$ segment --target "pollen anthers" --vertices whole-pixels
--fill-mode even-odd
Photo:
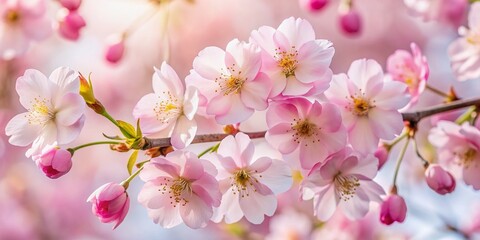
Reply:
[[[32,106],[29,110],[28,108],[28,113],[26,116],[30,125],[43,125],[47,123],[49,121],[55,118],[55,113],[52,109],[50,101],[45,98],[37,97],[31,101],[31,106]]]
[[[231,67],[227,67],[227,69],[230,74],[230,75],[222,73],[225,72],[223,68],[221,69],[221,73],[220,77],[215,78],[215,83],[217,83],[219,87],[220,88],[214,91],[216,92],[221,91],[225,96],[232,94],[237,94],[241,93],[241,90],[246,80],[247,82],[247,78],[245,78],[241,77],[242,71],[236,71],[236,65],[234,64],[233,63]]]
[[[473,162],[475,158],[477,153],[477,150],[470,148],[466,149],[468,150],[458,153],[460,152],[454,152],[454,155],[456,155],[456,159],[458,160],[458,164],[461,165],[462,165],[466,168],[470,167],[472,163],[473,164],[477,164]]]
[[[164,194],[169,194],[171,202],[170,202],[175,208],[178,203],[184,206],[190,201],[185,197],[185,194],[190,194],[192,193],[191,182],[185,178],[179,177],[173,180],[172,180],[168,178],[164,178],[164,183],[160,183],[161,188],[158,190],[161,191],[163,195]]]
[[[312,141],[312,143],[319,142],[318,135],[318,131],[319,129],[316,124],[312,123],[309,119],[293,119],[294,122],[290,123],[291,127],[290,131],[292,131],[292,138],[293,136],[295,142],[300,143],[303,139],[308,139]],[[307,146],[309,142],[310,141],[304,141],[305,146]]]
[[[20,20],[20,15],[18,11],[14,10],[7,10],[7,11],[4,17],[5,17],[6,22],[9,23],[14,23]]]
[[[257,171],[250,171],[246,169],[240,169],[234,173],[230,178],[232,181],[231,185],[233,193],[234,194],[239,194],[239,196],[244,197],[248,197],[250,194],[250,190],[253,190],[253,193],[257,191],[254,185],[254,183],[258,183],[259,182],[256,178],[256,177],[252,176],[252,173],[257,173]],[[262,175],[259,175],[258,177],[262,178]]]
[[[163,94],[167,96],[167,100],[162,100],[156,103],[154,108],[153,110],[155,113],[157,120],[162,122],[163,123],[168,123],[171,119],[175,119],[176,118],[181,114],[183,110],[179,99],[175,96],[169,91],[164,91]]]
[[[375,107],[374,102],[376,101],[371,102],[370,100],[365,97],[365,93],[361,92],[361,94],[353,95],[346,97],[350,99],[348,106],[345,107],[355,115],[360,116],[368,116],[368,114],[369,110]]]
[[[298,60],[297,61],[298,52],[295,47],[296,46],[292,46],[290,50],[290,51],[283,50],[279,48],[276,48],[275,51],[276,52],[274,57],[277,61],[279,67],[282,68],[282,72],[284,73],[286,77],[294,76],[296,68],[297,68]]]
[[[338,173],[334,178],[335,189],[338,195],[342,200],[347,201],[351,199],[355,193],[357,188],[361,185],[357,177],[349,175],[350,176],[345,176],[340,173]]]
[[[480,45],[480,33],[477,33],[473,31],[469,31],[468,35],[466,37],[467,42],[473,45]]]

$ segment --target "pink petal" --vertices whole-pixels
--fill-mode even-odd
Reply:
[[[57,95],[56,100],[60,101],[64,94],[69,93],[79,93],[80,84],[78,72],[69,68],[65,67],[61,67],[54,70],[49,77],[49,80],[54,83],[58,86],[58,91]],[[55,105],[59,105],[61,104],[56,102]]]
[[[229,224],[237,222],[243,217],[243,212],[240,207],[239,200],[239,194],[235,194],[232,188],[227,189],[222,198],[220,206],[214,210],[214,216],[212,217],[212,221],[219,223],[224,217],[225,223]]]
[[[374,131],[367,117],[363,117],[358,118],[356,123],[350,131],[349,134],[349,141],[354,149],[363,154],[369,153],[373,153],[376,149],[378,145],[379,137],[375,136]]]
[[[230,124],[234,124],[242,122],[248,119],[254,112],[254,110],[245,106],[245,104],[243,103],[238,95],[234,95],[230,100],[230,107],[226,113],[218,115],[215,118],[217,122],[217,123],[225,125]]]
[[[270,127],[265,136],[265,138],[269,144],[278,150],[283,154],[288,154],[294,151],[298,146],[298,142],[296,142],[294,137],[292,137],[292,126],[288,123],[283,123]]]
[[[179,206],[180,210],[180,214],[185,224],[189,227],[195,229],[205,227],[212,216],[213,215],[213,211],[211,206],[207,206],[204,201],[193,194],[190,196],[188,204],[184,206]]]
[[[84,115],[85,109],[85,102],[83,98],[77,93],[66,93],[62,98],[59,106],[55,115],[56,123],[60,125],[67,126],[74,124],[80,118]]]
[[[183,97],[185,90],[183,83],[179,78],[175,71],[170,65],[165,62],[163,62],[160,70],[155,68],[155,72],[152,77],[152,83],[154,92],[158,95],[163,95],[167,92],[169,92],[175,97],[181,99]]]
[[[233,107],[231,103],[232,102],[233,102],[235,98],[239,98],[239,96],[233,94],[229,95],[219,94],[210,100],[210,101],[207,106],[206,113],[212,115],[223,115],[229,112],[232,107]]]
[[[49,98],[51,95],[51,91],[54,87],[52,83],[42,73],[37,70],[33,69],[27,69],[24,74],[24,75],[18,78],[16,84],[16,90],[20,98],[20,102],[25,109],[30,109],[35,102],[35,98]]]
[[[370,120],[370,125],[373,132],[376,136],[382,139],[386,140],[390,140],[394,139],[396,135],[400,134],[404,126],[403,119],[401,114],[395,111],[386,111],[376,108],[374,108],[369,111],[368,119]]]
[[[255,147],[249,136],[241,132],[240,132],[235,135],[235,137],[236,143],[238,147],[240,154],[241,167],[246,167],[250,165],[255,149]]]
[[[74,123],[70,125],[66,126],[65,126],[58,124],[56,127],[56,137],[58,144],[66,144],[70,143],[76,139],[79,136],[82,129],[84,125],[85,117],[85,115],[83,115]],[[46,131],[48,130],[43,130]]]
[[[28,123],[28,113],[23,113],[17,115],[10,120],[7,124],[5,130],[5,135],[10,136],[9,143],[16,146],[26,146],[32,143],[37,137],[40,133],[41,129],[41,125],[32,125]]]
[[[171,143],[174,148],[178,149],[182,149],[189,145],[193,140],[196,134],[197,130],[197,125],[195,120],[188,120],[188,119],[185,115],[181,115],[177,120],[171,136]]]
[[[282,22],[278,28],[278,31],[282,32],[288,40],[288,41],[291,46],[295,46],[299,48],[306,43],[315,39],[315,33],[312,27],[309,22],[303,19],[298,19],[300,18],[295,19],[291,17]]]
[[[307,84],[300,82],[295,76],[291,76],[287,78],[287,83],[285,88],[282,93],[285,96],[300,96],[305,94],[311,90],[313,86],[313,84]]]
[[[234,39],[227,44],[225,56],[225,64],[229,67],[234,68],[235,72],[231,71],[229,72],[233,75],[239,74],[240,77],[245,78],[249,80],[253,80],[258,73],[262,64],[261,59],[260,49],[256,45],[243,42],[241,42],[237,39]]]
[[[323,49],[314,41],[310,41],[302,46],[299,50],[298,58],[298,62],[299,62],[295,71],[295,76],[297,80],[303,83],[312,83],[317,81],[321,82],[325,85],[324,89],[327,89],[331,79],[331,72],[329,66],[335,51],[333,47]]]
[[[375,60],[369,59],[362,59],[353,61],[348,71],[348,75],[349,77],[363,93],[365,93],[367,98],[377,95],[378,92],[382,90],[383,82],[383,72],[382,68]]]
[[[314,207],[316,211],[316,215],[318,219],[322,221],[326,221],[332,216],[336,209],[337,205],[337,201],[335,193],[335,189],[332,185],[324,189],[315,196],[314,201]]]
[[[199,52],[198,56],[194,59],[193,63],[193,67],[196,72],[201,76],[207,79],[213,80],[218,77],[220,77],[221,73],[227,73],[221,68],[226,69],[225,62],[224,63],[225,57],[225,52],[221,49],[217,47],[208,47]]]
[[[247,196],[240,198],[240,206],[245,215],[245,218],[250,222],[254,224],[261,224],[264,220],[264,215],[271,216],[273,215],[276,209],[277,205],[277,201],[276,197],[272,194],[267,195],[263,195],[257,192],[252,192]]]
[[[277,104],[273,103],[269,109],[268,109],[266,118],[268,127],[271,128],[276,125],[282,123],[290,123],[288,124],[295,122],[294,119],[298,119],[299,117],[299,112],[297,108],[293,103],[291,104],[287,102],[283,102]]]
[[[406,85],[401,82],[395,81],[384,82],[383,88],[374,98],[374,104],[378,107],[387,110],[391,110],[389,109],[396,110],[400,109],[407,104],[409,100],[405,93]]]
[[[271,163],[267,169],[261,173],[262,177],[258,178],[261,183],[265,185],[275,194],[283,193],[290,189],[293,183],[292,176],[292,171],[288,165],[284,161],[280,160],[272,159]]]
[[[260,73],[254,81],[248,81],[243,85],[241,95],[241,99],[245,106],[252,108],[259,111],[264,110],[268,107],[267,98],[269,95],[271,87],[271,80],[264,73]]]
[[[249,167],[250,170],[255,172],[257,174],[263,175],[261,174],[266,170],[271,167],[272,163],[272,159],[268,157],[262,157],[258,159],[254,161],[253,160],[251,164]]]
[[[190,120],[193,120],[196,113],[198,109],[200,100],[198,90],[191,86],[189,87],[188,87],[185,94],[185,98],[183,104],[183,112],[186,117]]]
[[[275,50],[276,46],[273,41],[273,36],[276,30],[274,28],[267,26],[263,26],[256,30],[252,31],[251,34],[250,38],[250,42],[253,42],[259,45],[262,49],[264,51],[265,51],[272,59],[275,54]]]
[[[203,177],[205,173],[203,167],[203,166],[199,159],[193,158],[187,158],[182,172],[180,175],[186,179],[190,180],[191,181],[195,181]]]

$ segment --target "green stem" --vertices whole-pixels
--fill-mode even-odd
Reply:
[[[388,144],[388,148],[391,149],[393,147],[406,137],[408,136],[408,131],[404,131],[404,132],[390,143]]]
[[[139,168],[143,167],[144,164],[150,161],[150,160],[151,159],[140,162],[136,164],[136,167]]]
[[[110,144],[118,144],[121,142],[111,141],[99,141],[97,142],[93,142],[81,145],[71,148],[67,149],[72,153],[76,151],[82,148],[83,148],[95,145]]]
[[[472,115],[476,110],[476,106],[473,106],[471,107],[455,121],[459,125],[464,123],[465,122],[469,121]]]
[[[198,157],[199,158],[200,158],[206,154],[210,152],[215,152],[218,148],[220,144],[220,143],[217,144],[208,148],[204,151],[199,154]]]
[[[427,89],[434,93],[438,95],[446,98],[449,98],[452,97],[448,94],[440,90],[429,85],[426,85],[426,89]]]
[[[136,172],[131,175],[125,180],[119,185],[125,186],[124,187],[126,190],[129,186],[129,183],[145,168],[143,166],[136,171]]]
[[[115,126],[119,127],[119,125],[117,121],[110,115],[109,114],[108,112],[104,111],[101,115],[105,117],[112,122]]]
[[[396,184],[396,182],[399,170],[403,159],[409,143],[410,139],[411,138],[408,138],[405,144],[401,150],[399,157],[398,157],[396,165],[395,170],[393,181],[393,188],[397,189]]]

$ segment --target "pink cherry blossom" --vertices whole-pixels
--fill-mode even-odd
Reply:
[[[178,149],[184,148],[190,144],[195,136],[197,129],[197,124],[194,117],[198,107],[199,98],[196,89],[190,87],[186,91],[182,82],[174,70],[165,62],[163,62],[160,70],[155,68],[155,72],[152,78],[152,82],[154,93],[148,94],[141,98],[134,108],[133,113],[134,117],[140,120],[140,125],[143,133],[147,136],[163,136],[167,135],[171,136],[171,142],[174,147]]]
[[[54,179],[58,178],[64,175],[69,172],[72,166],[72,158],[71,160],[72,155],[69,151],[60,148],[54,144],[52,145],[48,145],[44,148],[40,154],[32,156],[33,159],[39,168],[45,173],[47,177]]]
[[[195,154],[189,152],[179,151],[174,151],[163,157],[155,158],[145,165],[144,169],[140,174],[141,179],[146,182],[138,196],[138,200],[143,206],[147,208],[148,213],[155,223],[160,224],[162,227],[169,228],[179,225],[183,222],[190,228],[198,228],[205,227],[213,214],[213,207],[218,207],[220,203],[221,195],[218,182],[215,178],[217,171],[211,163],[205,160],[198,159]]]
[[[426,171],[425,172],[426,181],[429,187],[433,190],[439,194],[444,195],[448,193],[450,193],[454,191],[456,186],[456,182],[452,175],[447,171],[443,169],[440,165],[436,164],[430,164]]]
[[[407,207],[404,199],[400,196],[396,194],[392,194],[388,196],[386,200],[382,203],[380,213],[380,221],[386,225],[390,225],[395,222],[399,222],[400,223],[404,221],[406,216],[407,211]]]
[[[340,12],[338,17],[339,19],[339,24],[344,33],[352,35],[355,35],[361,33],[362,27],[362,20],[359,13],[354,9],[348,9],[348,10],[344,12]]]
[[[265,240],[306,240],[311,239],[310,236],[312,229],[311,219],[307,215],[296,210],[292,208],[287,208],[289,209],[283,210],[280,214],[276,214],[271,220],[269,225],[270,229],[270,233],[266,236]]]
[[[480,188],[480,164],[480,130],[466,123],[460,126],[453,122],[445,121],[441,121],[436,125],[438,126],[430,131],[429,140],[433,146],[437,147],[438,159],[439,163],[443,164],[455,169],[460,167],[463,179],[467,185],[471,185],[474,189],[479,190]]]
[[[202,98],[202,103],[206,103],[206,113],[210,115],[214,115],[216,120],[220,124],[233,124],[241,122],[247,119],[253,114],[255,110],[265,110],[267,107],[267,98],[270,92],[271,86],[271,80],[263,73],[259,71],[262,64],[260,50],[256,45],[247,43],[234,39],[228,43],[225,51],[217,47],[208,47],[201,51],[195,59],[193,63],[193,69],[186,80],[187,84],[198,88]]]
[[[387,70],[391,75],[393,79],[397,81],[404,82],[408,87],[407,91],[411,96],[409,105],[415,104],[418,100],[420,94],[424,91],[429,74],[429,68],[428,63],[425,56],[423,56],[421,50],[415,43],[411,43],[410,45],[412,53],[408,52],[404,50],[398,50],[388,58],[387,63]]]
[[[53,71],[49,78],[38,71],[33,69],[29,69],[25,71],[24,75],[18,78],[16,84],[16,90],[20,98],[20,103],[28,111],[17,115],[9,121],[5,129],[6,135],[10,136],[9,141],[12,144],[18,146],[28,146],[33,142],[32,146],[26,153],[27,157],[37,154],[48,144],[53,144],[55,141],[58,144],[68,144],[77,138],[83,126],[84,121],[85,103],[79,92],[79,76],[77,72],[65,67],[61,67]]]
[[[101,222],[105,223],[114,222],[115,224],[113,228],[114,229],[120,225],[128,212],[129,208],[130,200],[125,188],[121,185],[114,183],[107,183],[96,190],[90,195],[87,201],[92,203],[92,212],[98,217]]]
[[[374,153],[374,156],[378,159],[379,163],[378,169],[381,169],[388,159],[389,157],[389,150],[387,146],[383,143],[379,143],[379,145],[377,149]]]
[[[303,19],[297,19],[290,17],[282,22],[277,29],[266,26],[261,27],[251,33],[250,41],[259,45],[262,49],[262,71],[266,72],[273,81],[273,87],[269,97],[296,96],[313,95],[323,93],[328,87],[331,80],[332,72],[329,67],[334,53],[334,49],[331,42],[320,39],[316,39],[314,30],[309,22]]]
[[[372,60],[361,59],[353,62],[350,67],[347,74],[339,74],[334,76],[331,87],[324,93],[330,101],[335,104],[341,109],[343,122],[348,132],[349,137],[349,141],[355,150],[364,154],[369,153],[373,153],[377,148],[380,139],[391,140],[403,130],[403,122],[402,117],[398,110],[406,105],[408,100],[404,93],[407,85],[397,81],[390,81],[384,78],[383,72],[381,67],[376,61]]]
[[[352,152],[351,148],[347,148],[337,153],[333,154],[323,163],[319,163],[314,166],[302,184],[304,200],[314,199],[314,206],[315,214],[320,220],[325,221],[329,219],[334,213],[338,206],[349,219],[358,219],[366,215],[371,201],[382,202],[380,195],[384,194],[382,187],[372,180],[377,173],[378,165],[378,161],[374,156],[370,155],[362,157]]]
[[[459,27],[459,33],[461,37],[451,43],[448,49],[448,53],[451,63],[452,68],[459,81],[462,81],[475,78],[480,77],[480,3],[472,3],[468,18],[468,28],[464,27]]]
[[[264,215],[273,216],[277,206],[277,200],[275,195],[287,191],[292,184],[291,171],[285,162],[267,157],[262,157],[258,158],[254,157],[255,146],[247,135],[240,132],[235,137],[231,136],[226,137],[221,143],[216,153],[209,155],[219,171],[217,178],[220,184],[220,189],[223,194],[222,200],[220,205],[215,211],[214,217],[211,219],[215,222],[220,222],[223,218],[227,224],[237,222],[244,216],[250,222],[254,224],[261,224],[264,220]]]
[[[83,17],[76,11],[68,11],[66,10],[61,12],[61,19],[59,22],[58,30],[61,35],[65,38],[69,40],[73,40],[74,41],[79,39],[80,35],[80,30],[86,26],[86,23]]]
[[[265,138],[273,147],[277,149],[283,154],[289,154],[297,150],[302,169],[311,169],[315,164],[324,160],[331,154],[344,148],[346,144],[347,134],[342,122],[340,112],[334,104],[326,103],[312,102],[303,98],[292,98],[284,101],[272,104],[267,112],[267,121],[268,129]]]
[[[462,23],[466,11],[468,6],[468,0],[404,0],[404,2],[407,7],[414,16],[420,17],[425,21],[430,21],[434,20],[446,23],[449,23],[457,26]]]
[[[0,0],[0,58],[7,60],[14,58],[25,53],[29,47],[31,41],[39,41],[48,37],[52,31],[52,27],[51,20],[48,19],[46,15],[46,0]]]

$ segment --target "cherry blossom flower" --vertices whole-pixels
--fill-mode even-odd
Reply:
[[[195,154],[189,152],[179,151],[174,151],[163,157],[155,158],[145,165],[144,169],[140,174],[141,179],[146,182],[138,196],[138,201],[147,208],[149,216],[157,223],[166,228],[170,228],[178,225],[184,222],[189,228],[204,228],[213,214],[213,207],[219,207],[221,196],[218,183],[214,176],[218,173],[215,168],[209,161],[198,159]]]
[[[326,103],[320,103],[316,101],[313,103],[306,99],[300,98],[292,98],[284,101],[272,104],[267,112],[267,121],[268,129],[265,138],[273,147],[277,149],[283,154],[289,154],[297,150],[302,168],[307,169],[311,169],[315,164],[324,160],[331,154],[344,148],[346,144],[347,134],[342,122],[340,112],[334,104]]]
[[[353,149],[347,148],[332,155],[323,163],[319,163],[314,166],[302,184],[304,200],[314,199],[314,204],[315,214],[320,220],[325,221],[329,219],[334,213],[337,207],[350,219],[358,219],[366,215],[369,209],[369,205],[371,201],[382,202],[380,195],[384,194],[382,187],[372,180],[376,176],[378,165],[378,160],[370,154],[365,157],[361,157],[351,151]]]
[[[386,200],[382,203],[380,213],[380,221],[386,225],[390,225],[395,222],[399,222],[400,223],[404,221],[406,216],[407,211],[407,207],[404,198],[396,194],[392,194],[388,196]]]
[[[465,27],[459,27],[459,34],[462,36],[450,44],[448,51],[452,68],[459,81],[462,81],[475,78],[480,77],[480,3],[472,3],[468,18],[468,29]]]
[[[264,73],[260,72],[262,61],[259,48],[256,45],[247,43],[234,39],[228,43],[225,51],[217,47],[208,47],[201,51],[194,61],[192,73],[186,78],[187,85],[195,86],[199,91],[202,98],[201,103],[206,106],[206,113],[210,115],[214,115],[216,120],[220,124],[233,124],[241,122],[249,118],[254,112],[254,110],[265,110],[267,107],[267,98],[270,92],[271,86],[271,81]]]
[[[116,183],[107,183],[96,190],[90,195],[87,201],[92,203],[92,212],[98,217],[101,222],[105,223],[114,222],[115,224],[113,228],[114,229],[119,226],[124,219],[129,210],[130,200],[125,188],[123,186]]]
[[[69,172],[72,166],[72,155],[69,151],[60,148],[54,144],[52,145],[48,145],[44,148],[40,154],[32,156],[33,159],[39,168],[45,173],[47,177],[54,179],[58,178],[64,175]]]
[[[289,209],[283,210],[280,214],[276,214],[271,220],[269,225],[270,229],[270,233],[266,236],[265,240],[305,240],[310,239],[310,236],[312,229],[311,219],[306,215],[302,213],[291,208],[287,208]]]
[[[430,188],[439,194],[444,195],[448,193],[450,193],[454,191],[456,186],[456,182],[452,175],[447,171],[437,164],[430,164],[426,170],[425,173],[426,182]]]
[[[86,26],[86,23],[83,17],[76,11],[69,11],[65,9],[64,11],[61,11],[61,19],[59,22],[58,30],[61,35],[65,38],[69,40],[75,41],[79,39],[80,35],[80,30]]]
[[[441,121],[436,125],[438,126],[430,131],[429,140],[433,146],[437,147],[438,159],[439,163],[444,164],[455,170],[459,167],[466,185],[471,185],[476,191],[480,189],[480,162],[480,130],[466,123],[460,126],[453,122],[445,121]]]
[[[226,137],[221,143],[216,153],[209,155],[219,171],[218,177],[220,185],[220,189],[223,194],[222,200],[220,205],[215,211],[212,221],[219,222],[224,219],[227,224],[237,222],[244,216],[250,222],[254,224],[261,224],[264,220],[264,215],[272,216],[276,210],[277,204],[276,194],[284,192],[288,190],[292,183],[291,171],[285,162],[267,157],[254,158],[255,146],[247,135],[240,132],[235,137],[231,136]]]
[[[404,0],[404,2],[407,7],[414,16],[420,17],[425,21],[430,21],[434,20],[446,23],[449,23],[457,26],[462,23],[466,11],[468,6],[468,0]]]
[[[429,74],[429,68],[428,63],[425,56],[423,56],[421,50],[415,43],[411,43],[410,46],[413,54],[404,50],[398,50],[388,58],[387,63],[387,70],[391,75],[393,79],[397,81],[404,82],[408,87],[407,91],[411,96],[409,105],[415,104],[418,100],[420,94],[424,91]]]
[[[38,153],[48,144],[68,144],[77,138],[83,126],[84,120],[85,103],[79,92],[79,77],[77,72],[65,67],[61,67],[53,71],[49,78],[38,71],[33,69],[29,69],[25,71],[24,75],[18,78],[16,84],[16,90],[20,98],[20,103],[28,111],[17,115],[9,121],[5,129],[6,135],[10,136],[9,141],[12,145],[21,146],[25,146],[29,145],[33,142],[32,147],[27,151],[26,156],[29,157]]]
[[[29,47],[31,40],[38,41],[45,39],[52,33],[52,26],[51,22],[46,15],[46,0],[0,0],[0,58],[7,60],[14,58],[25,53]]]
[[[403,122],[402,117],[398,110],[407,104],[408,98],[404,93],[406,85],[397,81],[389,81],[383,77],[383,72],[381,67],[376,61],[372,60],[361,59],[353,62],[350,67],[347,74],[340,74],[334,76],[331,87],[324,93],[330,101],[338,106],[341,110],[343,122],[348,132],[349,137],[349,141],[355,150],[364,154],[369,153],[373,153],[377,148],[380,139],[391,140],[403,130]]]
[[[283,21],[277,29],[266,26],[261,27],[251,33],[250,41],[258,44],[262,49],[262,71],[268,74],[273,81],[273,87],[269,97],[313,95],[323,93],[328,87],[331,80],[332,72],[329,67],[334,53],[334,49],[331,42],[326,40],[316,39],[314,30],[308,21],[291,17]]]
[[[134,108],[133,113],[134,117],[140,120],[142,132],[147,136],[163,136],[167,135],[171,136],[171,143],[175,148],[180,149],[189,145],[195,136],[197,129],[197,124],[194,117],[198,107],[199,98],[196,89],[189,87],[186,91],[182,82],[174,70],[165,62],[163,62],[160,70],[155,68],[155,72],[152,78],[152,82],[154,93],[148,94],[141,98]]]

